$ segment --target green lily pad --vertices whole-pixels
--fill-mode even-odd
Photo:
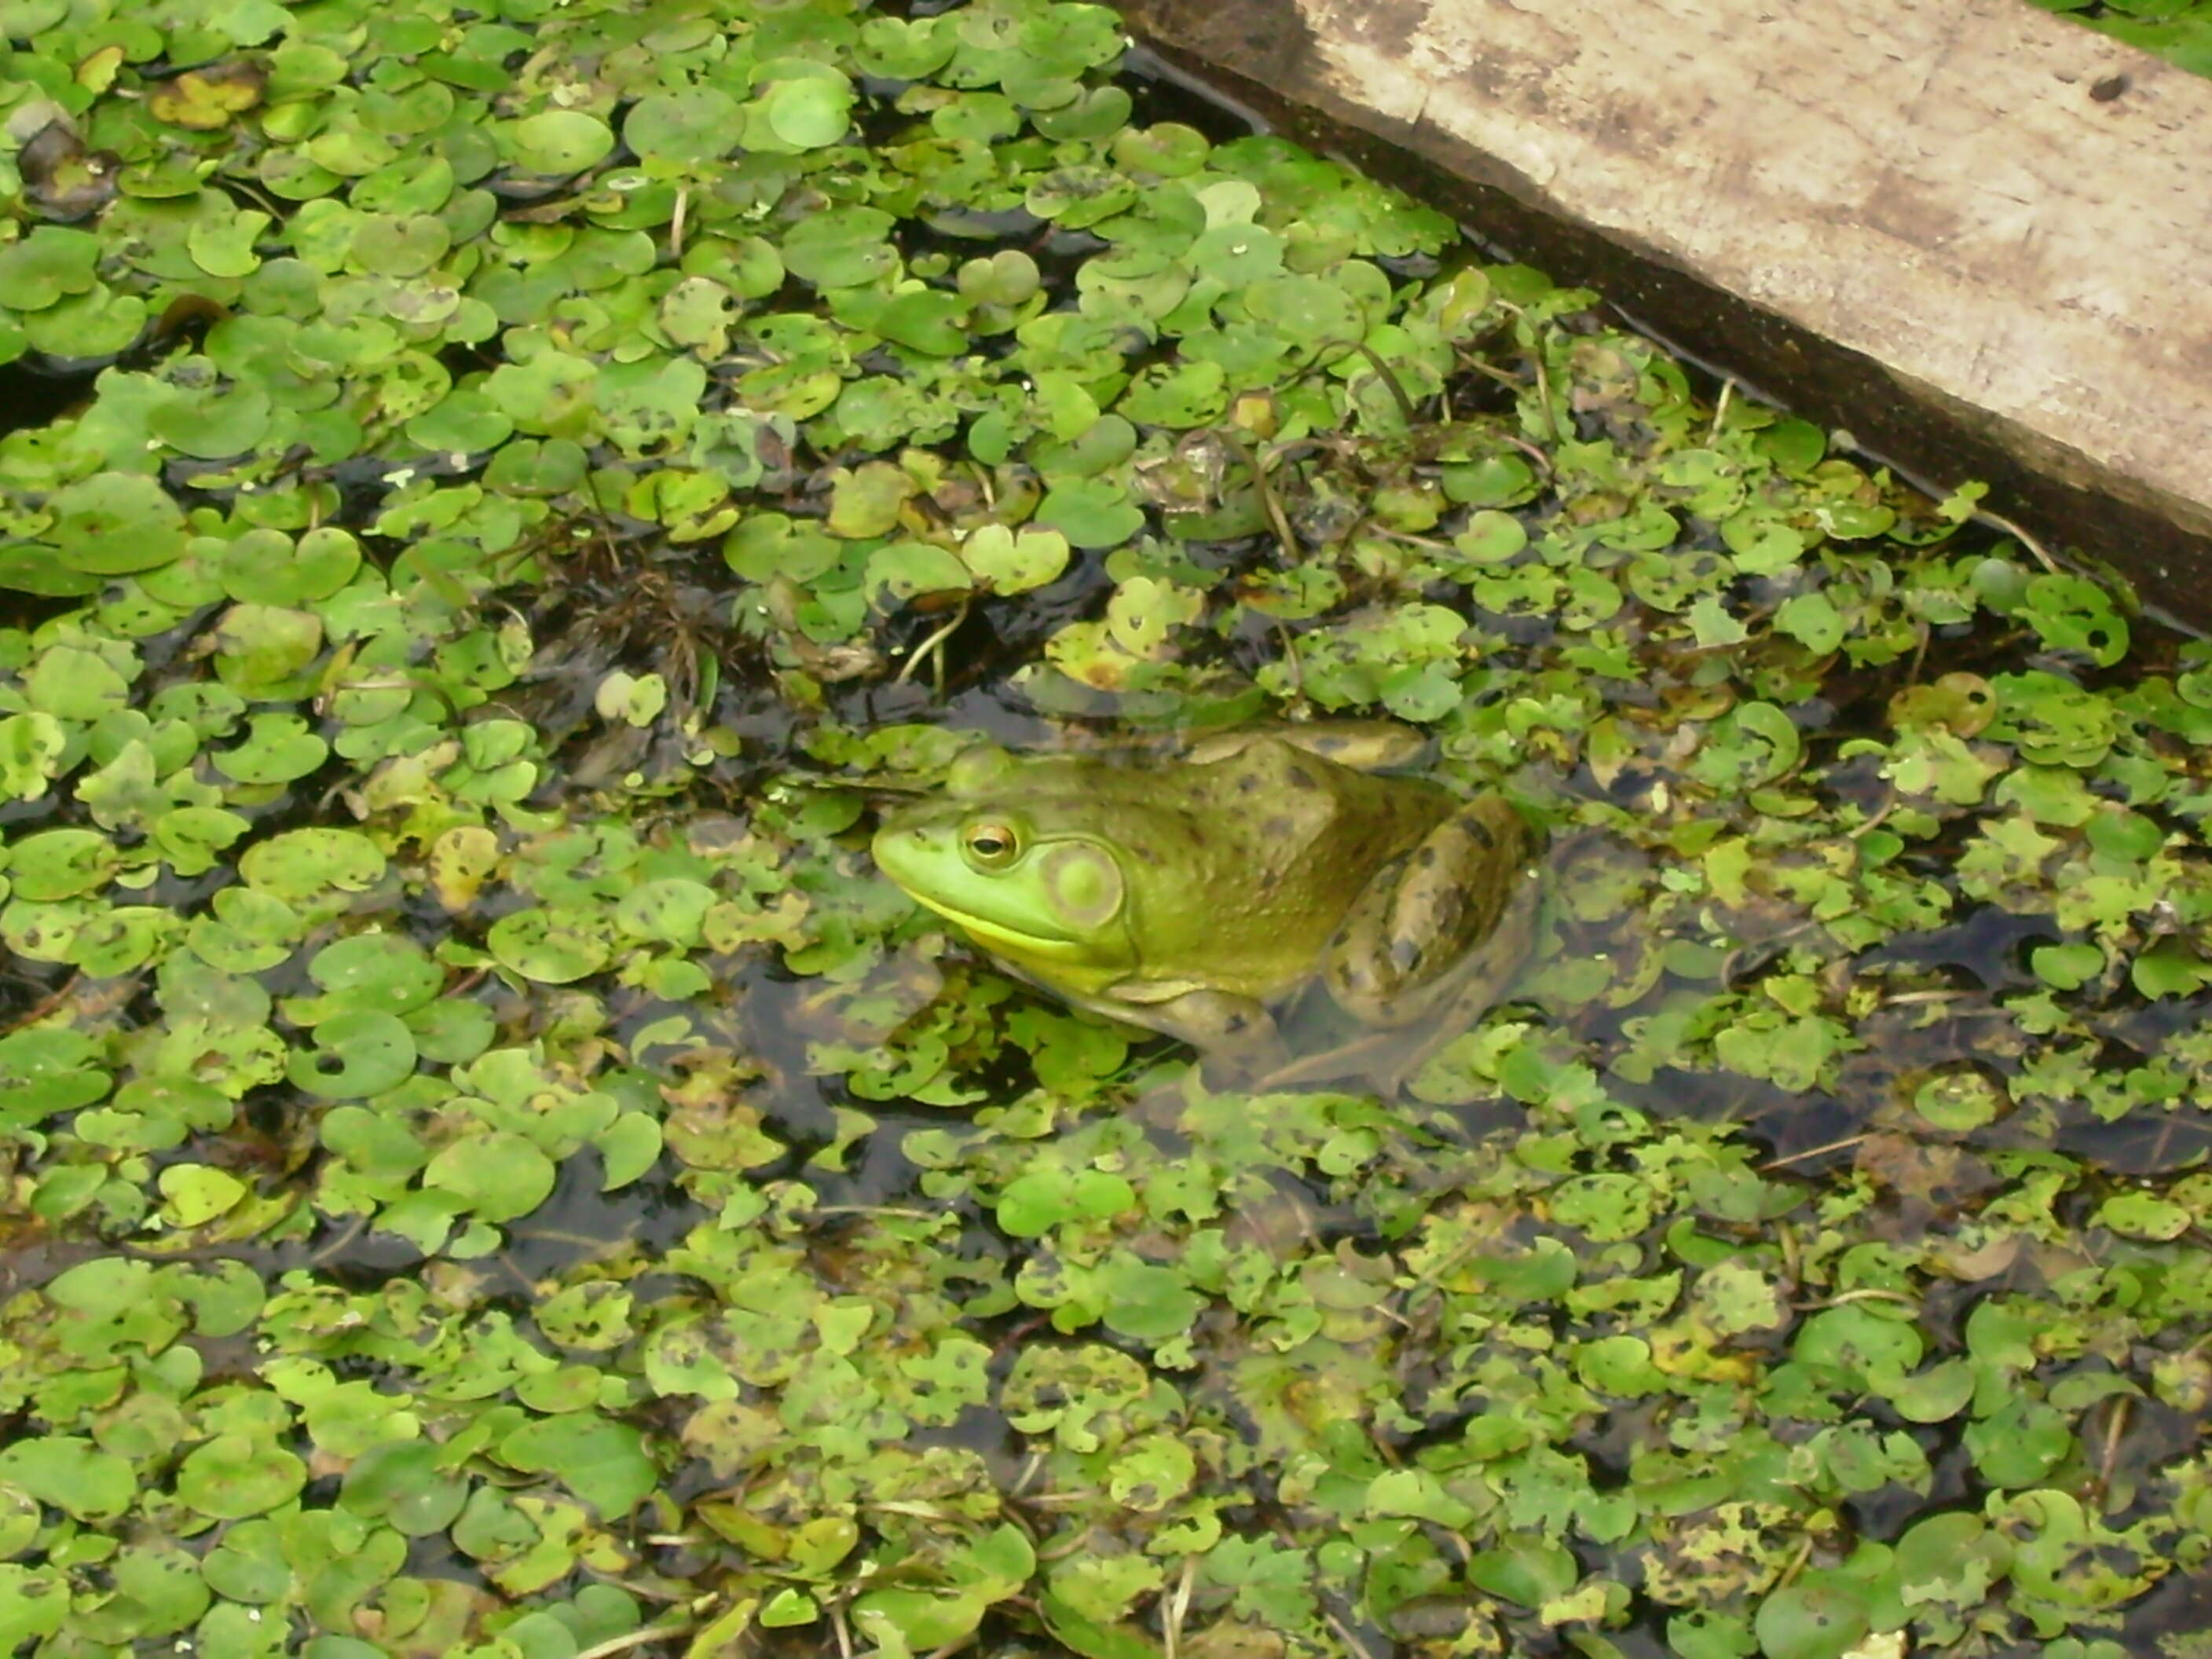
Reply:
[[[855,287],[888,274],[896,268],[899,256],[888,238],[895,222],[891,216],[877,209],[844,205],[803,219],[785,234],[780,250],[784,265],[794,276],[819,288]]]
[[[932,74],[950,60],[957,44],[952,21],[933,16],[912,19],[879,15],[868,17],[859,27],[854,50],[855,65],[866,75],[884,80],[916,81]]]
[[[957,278],[960,296],[972,303],[1012,307],[1020,304],[1039,291],[1042,277],[1034,259],[1021,249],[1005,249],[993,254],[968,260],[960,266]]]
[[[1864,1596],[1851,1586],[1838,1582],[1803,1583],[1774,1591],[1762,1601],[1754,1623],[1761,1650],[1771,1659],[1843,1659],[1865,1637],[1869,1623]]]
[[[67,571],[106,577],[151,569],[173,562],[185,551],[185,532],[183,514],[173,500],[151,478],[130,473],[105,472],[56,491],[47,503],[54,522],[47,533],[48,556]]]
[[[499,127],[495,132],[508,163],[526,172],[550,175],[568,175],[585,171],[605,159],[614,148],[615,136],[601,118],[583,111],[550,109]]]
[[[331,751],[326,741],[310,729],[303,718],[289,714],[270,714],[252,715],[248,735],[235,747],[212,756],[213,765],[225,776],[241,783],[264,785],[287,783],[311,775],[321,767]]]
[[[739,105],[726,92],[713,87],[687,87],[647,93],[632,106],[623,121],[623,138],[630,149],[646,161],[669,167],[690,167],[710,161],[731,149],[738,118]]]
[[[610,1521],[623,1516],[653,1489],[659,1474],[646,1449],[642,1434],[629,1425],[605,1421],[589,1411],[522,1425],[498,1445],[499,1459],[514,1468],[552,1474],[601,1516]]]
[[[1018,532],[996,524],[979,527],[960,545],[959,559],[977,579],[1001,594],[1024,592],[1048,584],[1065,572],[1072,552],[1067,538],[1056,532],[1026,527]]]
[[[958,355],[969,348],[969,335],[962,325],[969,307],[962,297],[931,289],[919,289],[900,294],[874,310],[868,319],[868,326],[888,341],[934,356],[947,357]]]
[[[295,1054],[288,1070],[293,1085],[319,1098],[338,1100],[365,1098],[393,1088],[414,1072],[418,1054],[414,1037],[404,1024],[393,1014],[378,1010],[355,1010],[335,1014],[315,1027],[313,1050]]]
[[[1089,549],[1115,546],[1133,538],[1144,526],[1144,514],[1119,487],[1106,479],[1077,478],[1054,484],[1047,493],[1036,514],[1036,523],[1065,537],[1073,546]]]
[[[52,1434],[19,1439],[0,1451],[0,1480],[82,1522],[98,1522],[123,1514],[130,1508],[136,1483],[130,1463],[79,1437]]]
[[[186,1454],[177,1471],[177,1497],[196,1512],[220,1520],[235,1520],[266,1513],[297,1495],[307,1481],[306,1464],[290,1451],[262,1437],[239,1432],[220,1434]]]
[[[566,924],[545,909],[527,909],[502,917],[489,931],[486,942],[496,959],[525,979],[549,984],[568,984],[601,970],[611,955],[604,939]]]
[[[767,127],[776,138],[798,149],[820,149],[842,141],[851,125],[855,93],[850,82],[842,75],[811,76],[777,82],[765,96],[764,112]]]
[[[423,1168],[424,1185],[452,1194],[468,1211],[494,1223],[513,1219],[533,1211],[551,1191],[557,1173],[552,1161],[534,1143],[517,1135],[493,1133],[466,1137],[440,1151]]]
[[[102,250],[100,239],[88,232],[44,224],[0,252],[0,305],[20,313],[40,310],[68,296],[90,293],[97,283],[96,268]]]

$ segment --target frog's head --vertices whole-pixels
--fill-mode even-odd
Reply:
[[[954,799],[910,806],[889,817],[873,838],[872,851],[878,867],[917,901],[956,923],[990,949],[1037,963],[1106,965],[1127,957],[1127,886],[1119,860],[1105,841],[1071,825],[1049,823],[1014,801],[975,802]]]
[[[1128,961],[1128,883],[1105,825],[1096,821],[1096,806],[1030,789],[1025,799],[1022,775],[1004,750],[979,745],[956,759],[940,798],[898,810],[888,816],[872,842],[878,867],[917,901],[953,921],[988,948],[1041,967],[1113,967]]]

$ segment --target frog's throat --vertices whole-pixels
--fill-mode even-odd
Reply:
[[[1082,962],[1091,960],[1097,949],[1095,941],[1073,937],[1057,937],[1024,932],[964,910],[938,899],[915,895],[920,902],[951,921],[988,948],[1000,950],[1012,957],[1054,962]]]

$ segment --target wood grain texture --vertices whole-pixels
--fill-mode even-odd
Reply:
[[[1662,331],[1729,372],[1831,420],[1940,485],[1990,471],[2057,536],[2117,562],[2154,599],[2203,623],[2212,618],[2212,82],[2010,0],[1126,0],[1133,27],[1170,55],[1253,94],[1392,142],[1468,184],[1460,208],[1482,229],[1485,198],[1522,210],[1498,240],[1598,269],[1554,274],[1626,283]]]

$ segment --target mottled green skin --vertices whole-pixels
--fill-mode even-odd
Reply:
[[[1076,1005],[1181,1037],[1256,1072],[1283,1060],[1269,1010],[1320,976],[1338,1004],[1367,1026],[1411,1024],[1446,1000],[1492,1001],[1528,946],[1535,907],[1527,830],[1500,797],[1465,803],[1424,779],[1372,775],[1312,751],[1336,745],[1326,728],[1248,738],[1217,759],[1147,765],[1094,757],[1018,757],[987,745],[961,756],[939,797],[891,813],[873,840],[877,862],[892,879],[1017,971]]]

